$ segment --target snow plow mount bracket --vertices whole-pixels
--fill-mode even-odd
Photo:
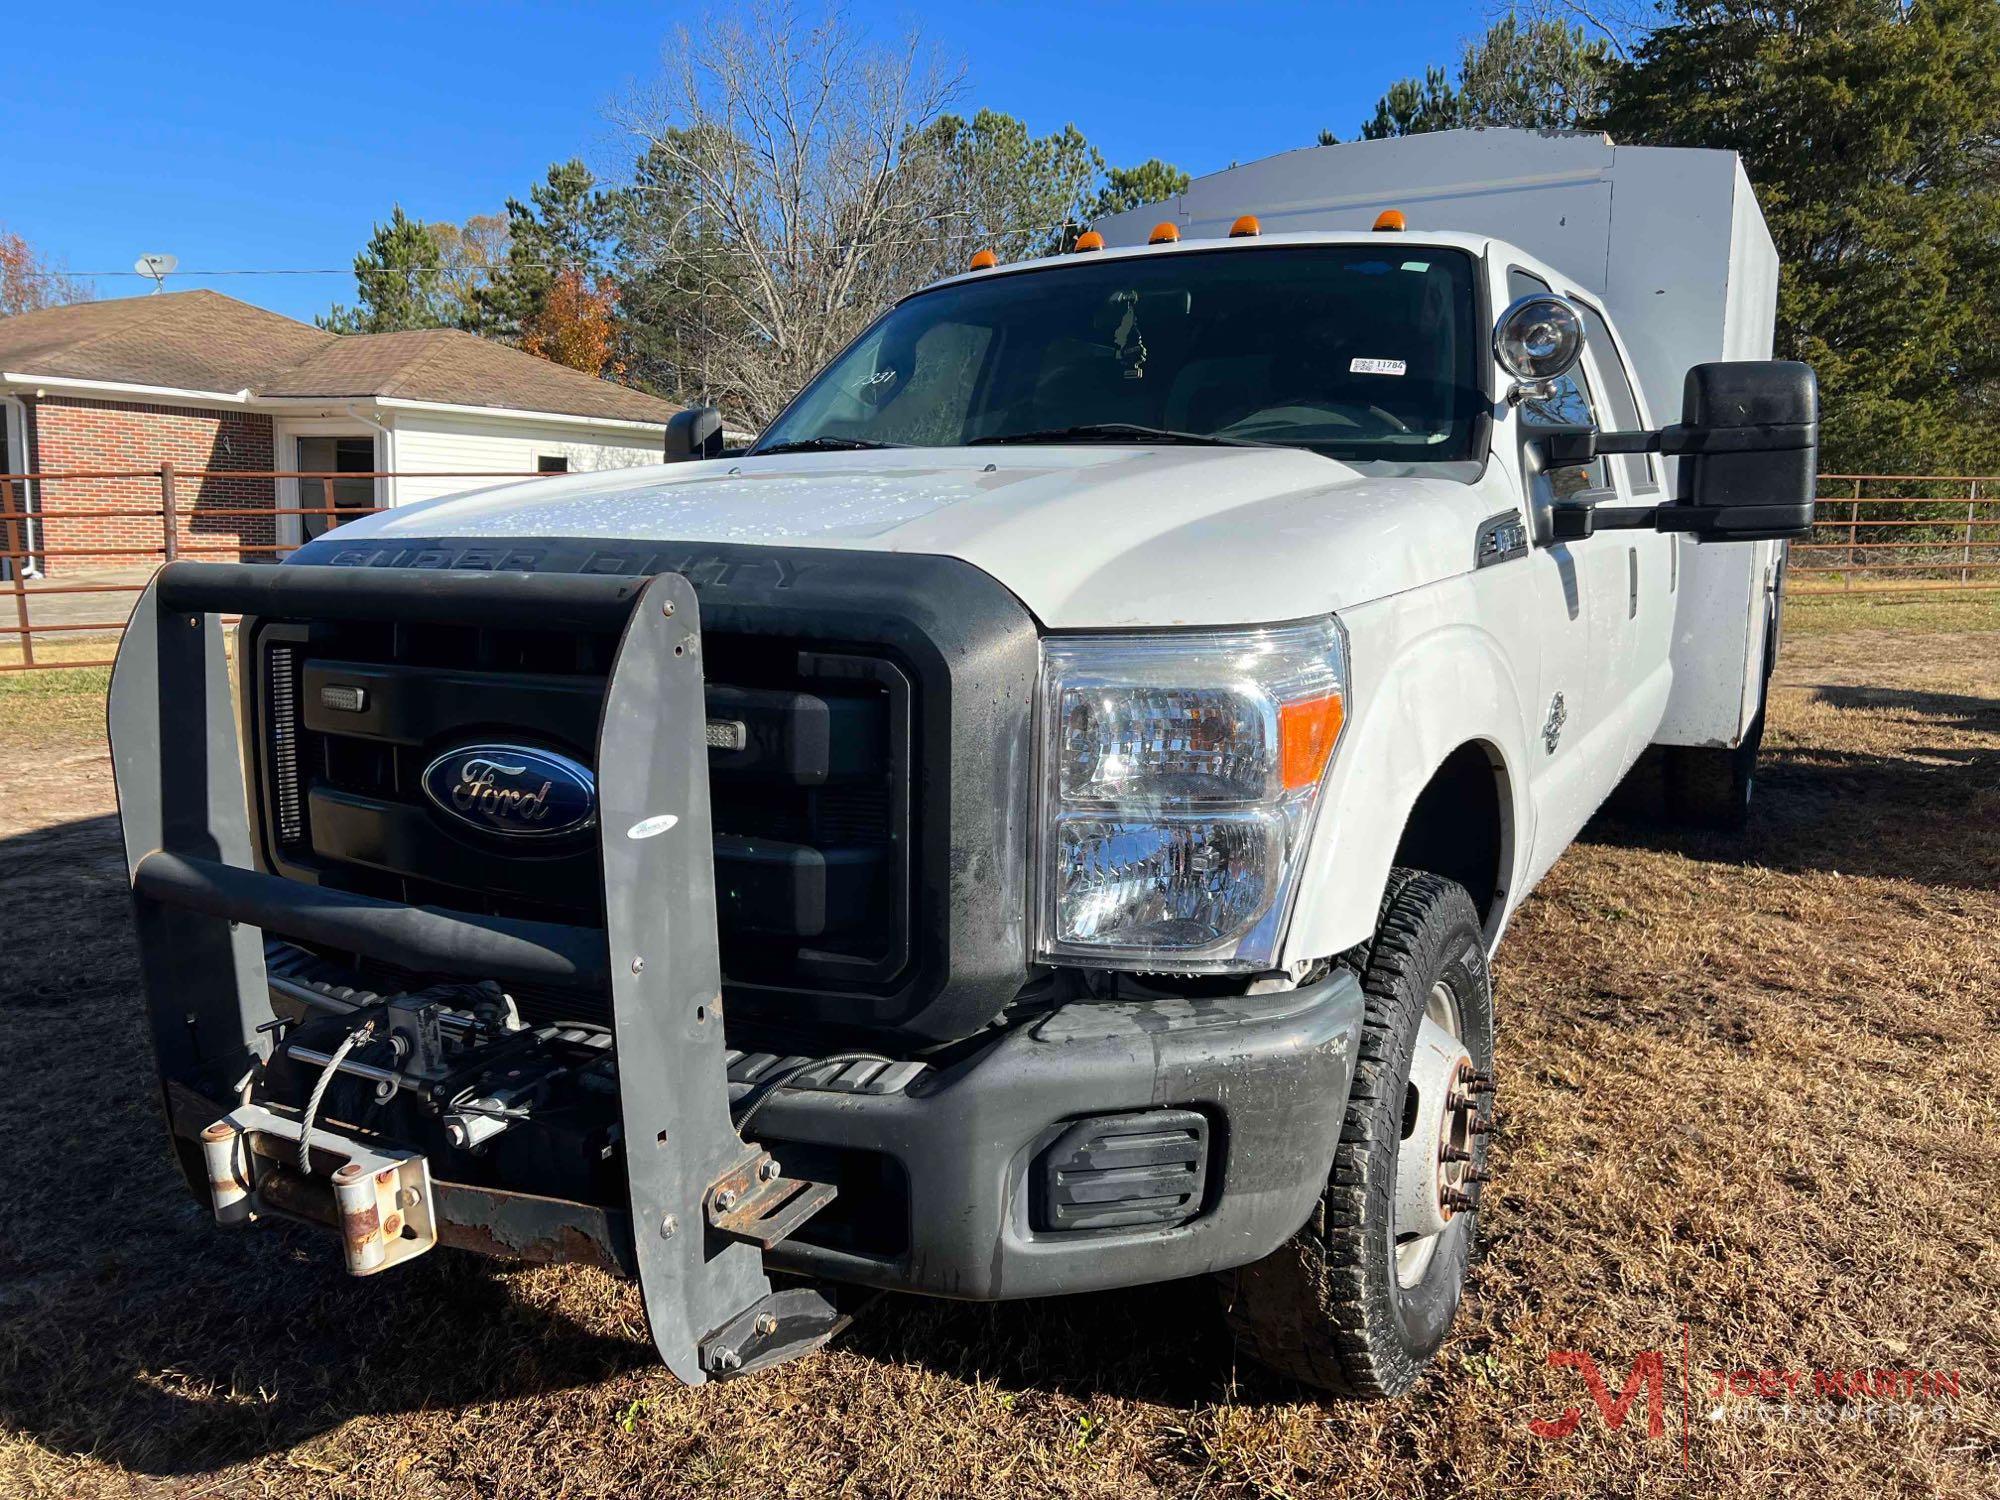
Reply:
[[[742,1160],[713,1184],[706,1197],[705,1210],[709,1226],[719,1233],[769,1250],[790,1236],[801,1224],[833,1200],[838,1192],[833,1184],[784,1177],[780,1163],[767,1151],[753,1147]]]
[[[437,1242],[433,1191],[426,1159],[417,1154],[389,1152],[317,1127],[310,1134],[313,1154],[338,1158],[339,1165],[313,1179],[295,1171],[303,1124],[254,1104],[243,1104],[203,1130],[201,1144],[216,1223],[226,1227],[245,1225],[263,1213],[333,1224],[340,1233],[346,1268],[354,1276],[370,1276],[428,1252]],[[301,1211],[301,1203],[313,1199],[319,1180],[330,1190],[314,1210]]]
[[[152,1044],[169,1101],[183,1093],[223,1103],[265,1073],[274,1018],[264,948],[266,934],[445,977],[571,985],[609,994],[620,1069],[619,1111],[628,1169],[630,1254],[659,1356],[682,1381],[704,1383],[703,1340],[757,1309],[771,1293],[758,1239],[708,1229],[709,1191],[752,1152],[731,1124],[722,1020],[699,609],[693,586],[678,573],[645,577],[302,565],[280,567],[176,562],[161,568],[138,600],[111,676],[108,723]],[[518,628],[525,619],[550,632],[617,633],[599,724],[595,774],[606,915],[602,930],[379,900],[269,874],[255,854],[221,616],[240,614],[239,663],[255,681],[262,621],[354,621]],[[214,1202],[193,1141],[181,1156],[196,1196]],[[244,693],[244,723],[260,733],[259,694]],[[450,1193],[433,1227],[449,1243]],[[281,1171],[268,1184],[289,1189],[311,1180]]]

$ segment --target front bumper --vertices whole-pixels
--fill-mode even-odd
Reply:
[[[228,1223],[266,1212],[375,1225],[392,1239],[399,1204],[422,1204],[422,1247],[350,1243],[349,1267],[364,1275],[436,1243],[534,1259],[588,1261],[637,1275],[661,1358],[690,1383],[797,1352],[836,1326],[835,1307],[769,1285],[766,1270],[971,1299],[1011,1298],[1146,1283],[1244,1264],[1272,1251],[1304,1222],[1326,1178],[1352,1079],[1363,1001],[1351,974],[1264,996],[1073,1003],[1005,1030],[947,1063],[809,1073],[760,1104],[753,1130],[732,1118],[763,1066],[724,1041],[707,789],[699,609],[686,579],[175,566],[162,570],[136,609],[112,679],[109,719],[148,1010],[171,1124],[191,1179]],[[528,610],[554,628],[623,628],[604,698],[596,764],[605,920],[602,929],[405,905],[284,879],[255,865],[219,616],[452,621],[517,618]],[[451,1152],[313,1125],[311,1150],[382,1185],[366,1204],[300,1193],[321,1179],[283,1169],[304,1130],[284,1083],[299,1052],[265,955],[267,937],[450,979],[567,985],[609,995],[615,1035],[615,1103],[607,1099],[623,1193],[571,1194],[564,1179],[456,1182]],[[1203,1145],[1201,1188],[1174,1221],[1077,1229],[1036,1216],[1033,1191],[1052,1144],[1083,1120],[1150,1112],[1196,1122]],[[893,1219],[892,1235],[813,1233],[843,1162],[874,1161],[885,1189],[872,1197],[840,1187],[850,1220]],[[788,1220],[747,1218],[741,1199],[770,1201],[797,1186],[812,1203]]]
[[[757,1119],[757,1135],[783,1161],[789,1141],[892,1157],[907,1188],[908,1244],[901,1253],[870,1255],[793,1238],[768,1253],[771,1266],[881,1287],[976,1300],[1030,1297],[1149,1283],[1247,1264],[1277,1248],[1304,1223],[1326,1181],[1348,1098],[1363,1010],[1360,984],[1344,969],[1317,985],[1267,996],[1076,1003],[1008,1033],[972,1058],[948,1069],[924,1071],[891,1093],[789,1090],[774,1097]],[[1207,1186],[1195,1217],[1170,1227],[1051,1230],[1037,1227],[1033,1210],[1038,1160],[1066,1124],[1081,1118],[1175,1108],[1198,1110],[1208,1120]]]

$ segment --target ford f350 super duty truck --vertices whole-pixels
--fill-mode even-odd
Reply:
[[[823,1342],[870,1287],[975,1299],[1023,1298],[1211,1274],[1245,1349],[1283,1372],[1356,1396],[1401,1392],[1446,1338],[1465,1280],[1494,1115],[1493,951],[1518,905],[1643,752],[1661,746],[1674,807],[1715,822],[1743,813],[1776,634],[1783,542],[1809,525],[1818,409],[1810,370],[1768,360],[1776,264],[1734,157],[1491,130],[1305,151],[1215,175],[1044,260],[976,268],[890,307],[742,453],[723,453],[712,411],[675,420],[666,466],[525,482],[378,514],[311,541],[279,568],[171,563],[139,603],[113,675],[109,718],[150,1020],[173,1140],[190,1183],[225,1226],[282,1216],[331,1226],[351,1272],[370,1276],[441,1244],[519,1258],[587,1260],[637,1277],[660,1356],[687,1382],[755,1370]],[[233,690],[220,619],[240,614]]]

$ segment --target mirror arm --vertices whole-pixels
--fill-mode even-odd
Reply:
[[[1817,422],[1807,423],[1770,423],[1730,427],[1709,427],[1673,424],[1656,431],[1608,432],[1595,434],[1595,452],[1600,454],[1655,453],[1692,456],[1792,450],[1817,444]]]

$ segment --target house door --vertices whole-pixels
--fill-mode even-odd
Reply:
[[[375,440],[372,435],[316,435],[297,437],[297,469],[303,474],[369,476],[376,472]],[[331,480],[331,500],[337,511],[366,512],[376,507],[376,481],[370,477],[341,477]],[[319,478],[301,478],[298,483],[300,509],[317,510],[326,507],[329,485]],[[304,537],[309,540],[320,535],[347,517],[340,515],[308,514],[301,517]]]
[[[29,470],[20,405],[11,399],[0,400],[0,474],[24,473]],[[0,524],[0,551],[35,551],[34,522],[20,519]],[[0,496],[0,508],[23,516],[32,509],[28,480],[15,480],[9,496]],[[0,557],[0,581],[12,581],[17,574],[38,577],[33,558]]]

